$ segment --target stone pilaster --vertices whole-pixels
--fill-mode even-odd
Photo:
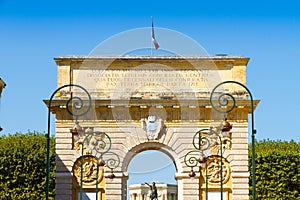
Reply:
[[[235,124],[233,129],[232,130],[232,134],[233,136],[232,141],[231,160],[230,162],[232,170],[232,200],[248,200],[249,198],[249,187],[248,183],[249,179],[248,164],[248,127],[247,123],[243,123],[245,124]]]
[[[128,176],[120,172],[114,173],[115,177],[114,178],[110,178],[110,172],[106,173],[104,175],[106,179],[106,191],[105,191],[107,199],[118,200],[127,200],[126,195],[126,191],[124,187],[124,181],[127,181],[128,177]]]
[[[55,174],[56,178],[56,194],[55,199],[58,200],[72,200],[72,174],[67,172],[59,172]]]

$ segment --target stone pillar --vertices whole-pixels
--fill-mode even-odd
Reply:
[[[176,176],[178,187],[178,199],[198,200],[199,200],[200,192],[199,187],[200,183],[199,174],[197,174],[194,178],[190,178],[188,174],[189,173],[177,173]]]
[[[58,200],[72,200],[72,177],[71,173],[64,172],[66,173],[56,173],[56,194],[55,199]]]
[[[104,174],[106,179],[106,196],[108,199],[117,200],[127,200],[126,197],[126,189],[123,188],[128,186],[127,185],[125,186],[124,182],[127,182],[128,176],[127,176],[120,172],[114,172],[115,177],[112,179],[113,178],[109,178],[110,172]]]
[[[249,198],[249,187],[248,183],[249,179],[248,164],[248,126],[246,122],[245,124],[238,127],[238,125],[234,125],[235,128],[232,131],[233,136],[232,141],[232,148],[231,153],[232,159],[230,163],[232,168],[232,200],[248,200]]]
[[[58,68],[58,87],[60,87],[64,85],[72,83],[71,82],[71,75],[70,71],[71,69],[70,62],[65,62],[64,65],[60,65]]]
[[[74,160],[74,153],[72,149],[72,135],[69,130],[69,129],[59,125],[59,123],[57,123],[56,132],[56,172],[55,174],[56,178],[55,182],[56,186],[56,198],[54,199],[61,200],[72,200],[72,178],[73,176],[71,172],[72,172],[72,168]]]

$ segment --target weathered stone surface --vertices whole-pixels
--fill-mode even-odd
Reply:
[[[203,196],[205,185],[204,179],[205,169],[194,168],[197,176],[192,180],[188,175],[190,169],[184,161],[186,153],[195,149],[191,142],[196,132],[202,129],[208,129],[221,123],[221,118],[213,110],[208,98],[212,87],[224,80],[235,80],[245,85],[246,79],[246,68],[249,58],[231,56],[222,57],[188,57],[184,58],[172,57],[72,57],[55,58],[58,68],[58,86],[71,83],[81,85],[89,91],[93,99],[92,109],[86,115],[78,117],[80,124],[86,131],[89,126],[96,132],[104,132],[108,134],[112,141],[111,151],[117,154],[121,160],[118,168],[114,169],[115,179],[108,178],[111,172],[107,169],[101,187],[105,188],[105,198],[111,200],[126,200],[125,192],[128,176],[124,175],[132,158],[141,151],[150,150],[158,150],[168,155],[174,162],[177,170],[176,177],[178,185],[178,199],[199,200],[199,196]],[[248,179],[249,175],[248,168],[248,117],[250,102],[242,92],[237,103],[239,104],[227,117],[233,127],[230,138],[231,143],[225,151],[224,160],[231,168],[229,181],[224,184],[224,190],[230,199],[237,200],[248,200]],[[73,139],[78,137],[69,131],[74,125],[75,117],[70,115],[66,110],[65,104],[70,96],[70,92],[67,88],[57,96],[52,105],[51,111],[56,114],[56,146],[57,160],[56,199],[70,200],[78,194],[73,193],[78,190],[78,185],[72,181],[72,171],[74,163],[82,156],[80,146],[75,145],[83,141]],[[148,139],[140,120],[150,115],[155,115],[164,119],[164,127],[159,132],[158,138],[153,140]],[[240,88],[232,85],[223,88],[233,92],[240,92]],[[216,191],[220,186],[216,184],[209,184],[209,191]],[[84,95],[74,88],[71,95]],[[93,155],[94,152],[83,151]],[[259,101],[254,101],[256,106]],[[216,143],[216,149],[220,146]]]

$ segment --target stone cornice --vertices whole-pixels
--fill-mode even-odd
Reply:
[[[223,116],[221,113],[217,115],[217,111],[214,111],[209,100],[180,100],[182,101],[170,100],[166,101],[160,100],[132,100],[128,101],[122,100],[117,100],[113,101],[109,100],[96,100],[92,102],[92,107],[86,115],[79,117],[79,120],[98,120],[98,121],[114,123],[116,121],[120,122],[123,121],[139,121],[151,114],[158,116],[169,122],[178,123],[184,121],[196,122],[199,121],[206,122],[214,120],[219,120],[219,118]],[[248,121],[248,116],[251,112],[251,100],[237,100],[235,108],[225,116],[231,121],[235,120],[240,123],[243,122]],[[53,100],[51,106],[51,112],[56,115],[56,121],[64,120],[62,121],[74,120],[74,117],[67,112],[66,106],[67,100]],[[84,101],[82,105],[85,105],[82,110],[86,110],[89,101]],[[254,100],[254,110],[259,102],[259,100]],[[46,105],[49,105],[49,101],[45,100]],[[218,119],[214,119],[217,117],[218,115]]]
[[[206,99],[195,99],[173,100],[153,99],[131,99],[123,100],[117,99],[119,100],[105,99],[97,99],[92,101],[93,106],[97,108],[98,107],[119,107],[117,106],[124,107],[137,106],[141,107],[146,106],[172,106],[173,108],[188,107],[193,108],[197,107],[201,107],[209,109],[212,109],[210,102],[210,100]],[[51,107],[54,108],[54,107],[59,108],[65,108],[66,102],[67,104],[68,99],[54,99],[56,100],[52,100],[52,104]],[[251,101],[249,100],[236,100],[236,107],[239,108],[250,108],[251,106]],[[254,100],[254,109],[255,109],[260,101],[261,100]],[[47,106],[47,108],[49,104],[49,100],[43,100],[44,102]],[[88,100],[84,103],[87,104]]]
[[[152,64],[157,64],[166,65],[173,68],[182,69],[194,69],[199,67],[202,68],[213,68],[213,66],[217,66],[219,68],[226,68],[234,66],[245,66],[249,63],[249,58],[244,57],[240,56],[182,56],[144,56],[105,56],[61,56],[63,57],[53,58],[58,66],[63,66],[68,65],[73,67],[71,68],[82,68],[80,69],[88,68],[90,69],[94,67],[104,66],[110,69],[119,69],[130,68],[151,63]]]

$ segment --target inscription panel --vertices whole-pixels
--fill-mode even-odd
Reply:
[[[73,70],[73,82],[92,90],[98,90],[110,92],[115,92],[119,90],[125,91],[127,90],[131,91],[133,90],[142,92],[143,90],[148,91],[151,89],[162,92],[167,91],[177,92],[184,91],[198,91],[207,89],[223,80],[231,80],[232,78],[230,70],[224,70],[220,72],[220,70],[177,70],[159,69],[125,70],[79,70]]]

